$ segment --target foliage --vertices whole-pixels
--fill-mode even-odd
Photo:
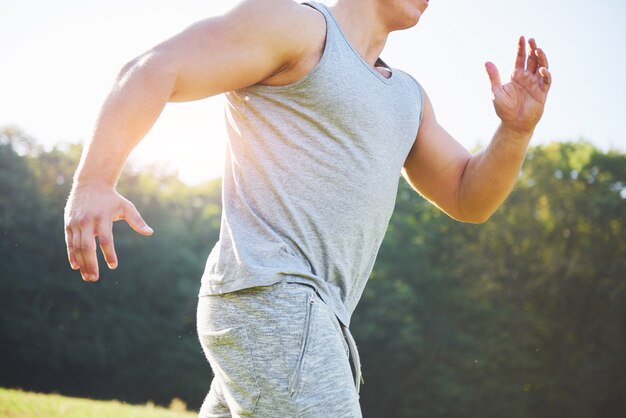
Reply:
[[[626,156],[615,152],[602,153],[585,143],[554,144],[531,150],[515,191],[490,221],[483,225],[459,224],[447,218],[403,184],[399,192],[397,206],[373,276],[354,318],[355,335],[361,338],[368,380],[362,397],[365,408],[373,416],[449,417],[454,416],[501,417],[626,417],[623,395],[626,391],[626,256],[626,237],[623,224],[626,219]]]
[[[166,410],[149,403],[144,406],[128,405],[118,401],[96,401],[84,399],[64,397],[57,394],[50,395],[3,389],[0,388],[0,417],[23,418],[191,418],[197,416],[197,414],[180,410]]]
[[[122,398],[137,403],[152,398],[164,404],[177,395],[195,405],[200,403],[210,383],[210,370],[197,341],[195,326],[195,308],[200,276],[208,248],[217,240],[221,193],[217,182],[189,188],[176,178],[127,172],[119,189],[136,203],[149,223],[157,225],[155,237],[146,239],[133,233],[127,225],[116,224],[116,245],[121,265],[117,271],[102,270],[102,279],[96,284],[86,284],[67,266],[63,232],[63,208],[80,151],[77,146],[19,155],[12,145],[21,141],[20,132],[5,133],[0,148],[0,224],[2,260],[8,260],[0,265],[0,331],[3,343],[0,347],[0,384],[47,391],[59,390],[75,395],[102,398]],[[147,381],[164,383],[160,385],[146,385]]]
[[[483,226],[454,222],[402,183],[398,192],[397,205],[372,276],[352,322],[364,365],[366,384],[362,387],[361,400],[365,417],[537,417],[626,417],[626,283],[623,276],[626,269],[626,155],[616,152],[603,153],[585,142],[551,144],[531,149],[515,190],[499,211]],[[206,255],[218,237],[221,193],[219,180],[191,188],[172,175],[154,170],[142,173],[126,171],[119,187],[137,206],[156,233],[148,238],[135,235],[126,224],[116,224],[116,245],[121,264],[115,272],[102,269],[102,279],[96,284],[83,283],[67,264],[63,239],[62,211],[81,149],[74,145],[44,150],[17,130],[0,131],[0,305],[0,385],[105,399],[116,398],[131,402],[155,401],[166,406],[176,396],[197,409],[210,384],[211,374],[195,334],[196,295]]]

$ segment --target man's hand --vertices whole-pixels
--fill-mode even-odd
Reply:
[[[124,219],[137,232],[143,235],[150,235],[154,232],[146,223],[132,203],[117,193],[114,188],[103,185],[80,185],[72,188],[65,210],[65,237],[69,262],[73,270],[80,270],[83,280],[88,281],[97,281],[99,277],[99,271],[96,253],[96,238],[109,268],[115,269],[118,263],[115,251],[112,230],[112,222]]]
[[[514,72],[509,83],[502,85],[499,73],[495,65],[488,61],[485,66],[491,82],[493,95],[493,101],[496,113],[502,121],[503,127],[511,131],[522,134],[531,133],[542,116],[548,92],[552,81],[548,66],[547,58],[542,49],[538,48],[534,39],[529,39],[530,52],[526,55],[526,45],[523,35],[519,40]]]
[[[490,217],[509,194],[518,176],[528,144],[536,125],[542,116],[551,81],[546,54],[538,48],[534,39],[529,39],[530,51],[527,57],[525,39],[520,36],[514,72],[506,85],[501,84],[499,72],[493,63],[487,62],[485,66],[491,81],[494,107],[501,123],[489,145],[486,149],[473,155],[439,125],[428,97],[424,92],[424,108],[422,120],[416,141],[405,163],[403,173],[412,187],[455,219],[468,222],[484,222]]]

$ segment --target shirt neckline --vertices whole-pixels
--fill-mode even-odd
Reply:
[[[397,71],[393,69],[389,66],[379,57],[377,58],[376,63],[380,63],[391,72],[390,78],[386,78],[373,67],[367,63],[364,59],[352,45],[345,35],[345,34],[339,24],[330,10],[326,5],[319,3],[315,3],[323,8],[338,31],[339,34],[343,39],[347,46],[351,49],[354,54],[359,60],[363,66],[364,66],[375,76],[380,80],[387,84],[391,84],[395,80],[395,76]]]

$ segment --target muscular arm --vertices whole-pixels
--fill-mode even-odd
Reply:
[[[135,231],[145,235],[152,233],[134,206],[115,191],[116,182],[131,151],[153,126],[167,102],[196,100],[280,77],[292,67],[300,54],[306,53],[306,45],[302,37],[308,36],[306,24],[294,27],[304,8],[291,0],[246,0],[228,14],[199,22],[177,35],[165,41],[128,63],[120,72],[110,93],[103,104],[92,135],[82,155],[65,211],[65,230],[69,261],[72,269],[79,269],[84,280],[93,281],[98,279],[99,273],[96,255],[96,236],[109,268],[117,268],[117,259],[113,245],[112,222],[124,218]]]
[[[509,83],[502,85],[498,71],[492,63],[487,63],[486,67],[492,86],[494,107],[501,121],[488,147],[473,156],[438,124],[430,101],[426,95],[422,123],[415,143],[405,163],[403,174],[412,187],[452,217],[461,221],[480,223],[486,221],[507,197],[514,185],[526,153],[527,146],[535,127],[542,115],[552,76],[547,69],[547,59],[542,50],[538,49],[534,40],[529,40],[530,52],[527,57],[524,38],[520,38],[514,72]]]
[[[279,0],[261,1],[248,0],[228,14],[199,22],[176,36],[163,42],[125,65],[116,79],[115,84],[102,107],[91,139],[88,143],[76,175],[77,182],[98,180],[109,185],[114,185],[129,153],[154,124],[167,102],[197,100],[260,82],[283,70],[293,58],[294,46],[285,40],[284,33],[289,30],[284,23],[289,13],[284,6],[293,3]],[[278,3],[269,6],[261,3]]]

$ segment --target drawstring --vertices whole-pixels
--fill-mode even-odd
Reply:
[[[341,324],[342,331],[347,342],[352,359],[355,371],[355,385],[357,393],[359,393],[361,384],[365,383],[362,375],[361,364],[359,355],[355,341],[348,327]]]

